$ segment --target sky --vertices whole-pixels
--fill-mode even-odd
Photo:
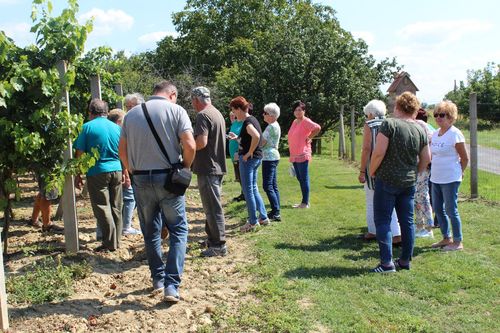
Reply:
[[[444,95],[454,87],[454,82],[466,81],[467,70],[483,69],[489,62],[500,63],[500,0],[431,0],[409,1],[385,0],[314,0],[314,2],[333,7],[342,28],[352,33],[354,37],[364,39],[369,47],[369,53],[379,60],[395,57],[419,89],[417,95],[422,102],[433,104],[443,99]],[[171,13],[183,10],[186,0],[155,1],[149,0],[80,0],[79,20],[82,22],[94,16],[94,29],[87,41],[86,50],[105,44],[116,50],[125,50],[126,55],[154,49],[157,41],[170,34],[174,36],[176,32],[171,17]],[[31,25],[31,0],[0,0],[0,28],[21,47],[34,42],[34,35],[29,32]],[[54,0],[54,15],[58,15],[68,2],[61,0]],[[384,92],[389,85],[380,87]]]

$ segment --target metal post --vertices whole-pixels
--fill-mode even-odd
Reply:
[[[355,135],[356,137],[355,130],[355,106],[351,106],[351,132],[350,130],[351,134],[351,160],[354,161],[356,160],[356,154],[355,150],[356,148]]]
[[[471,198],[478,198],[478,154],[477,131],[477,121],[478,123],[477,114],[477,93],[471,93],[469,99],[470,130],[470,155],[471,177],[470,183],[471,189]]]
[[[344,122],[344,104],[341,105],[340,113],[339,132],[339,157],[344,158],[346,153],[345,142]]]
[[[79,249],[78,226],[76,211],[76,205],[74,183],[74,177],[70,175],[66,175],[62,198],[63,212],[64,229],[66,248],[66,252],[71,253],[76,253]],[[67,69],[65,61],[58,61],[57,66],[61,80],[64,80],[66,71]],[[68,148],[64,152],[64,160],[66,161],[72,158],[72,141],[68,136],[67,144]],[[66,88],[62,93],[62,97],[65,101],[68,113],[70,113],[70,108],[69,93]]]
[[[95,98],[102,99],[101,91],[100,76],[98,75],[94,75],[96,76],[92,76],[90,80],[91,90],[91,94],[93,100]]]
[[[120,98],[117,103],[116,107],[122,109],[123,109],[123,91],[122,84],[116,84],[114,87],[115,92]]]

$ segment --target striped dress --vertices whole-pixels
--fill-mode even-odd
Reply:
[[[375,184],[375,179],[374,177],[370,177],[370,172],[369,167],[372,153],[375,147],[376,139],[380,126],[384,120],[386,118],[382,117],[377,117],[373,119],[365,122],[368,126],[370,130],[371,136],[371,145],[370,152],[367,163],[366,172],[366,177],[367,185],[369,189],[374,190]]]

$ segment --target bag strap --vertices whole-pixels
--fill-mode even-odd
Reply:
[[[144,115],[147,121],[153,135],[160,149],[166,158],[171,167],[173,167],[173,165],[170,160],[167,152],[157,132],[156,131],[149,114],[145,103],[141,104]]]

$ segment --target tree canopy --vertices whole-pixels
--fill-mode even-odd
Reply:
[[[266,103],[276,102],[283,110],[280,121],[286,131],[294,116],[288,111],[293,101],[300,99],[308,104],[311,116],[316,121],[322,124],[324,131],[332,128],[338,119],[337,113],[340,104],[355,105],[358,110],[370,99],[382,96],[378,86],[388,81],[396,70],[396,61],[387,59],[377,63],[363,40],[357,40],[347,31],[342,29],[331,7],[312,3],[308,0],[188,0],[184,10],[173,15],[174,23],[179,34],[177,38],[167,37],[159,43],[157,49],[150,54],[152,65],[162,76],[171,78],[186,73],[193,77],[193,81],[202,82],[212,89],[214,103],[221,109],[227,108],[229,100],[237,95],[243,95],[253,103],[256,110],[261,110]]]
[[[447,93],[445,98],[451,100],[457,104],[460,113],[468,116],[469,110],[469,97],[472,92],[477,93],[478,109],[478,117],[485,120],[500,123],[500,65],[493,63],[488,63],[484,69],[478,70],[469,70],[467,73],[467,85],[463,82],[454,90]]]

